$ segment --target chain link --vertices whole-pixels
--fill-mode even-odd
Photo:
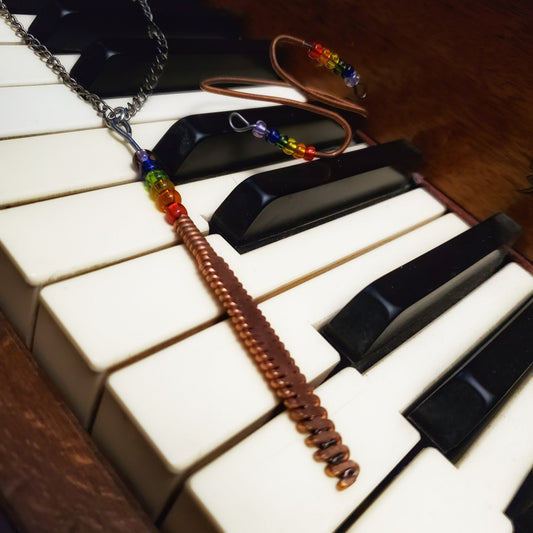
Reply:
[[[147,36],[154,41],[156,46],[156,55],[137,93],[126,106],[114,109],[107,104],[102,98],[86,89],[72,77],[57,58],[35,37],[29,33],[9,11],[4,2],[0,0],[0,15],[14,31],[19,38],[56,74],[61,82],[94,108],[97,114],[103,118],[106,125],[110,126],[110,121],[116,118],[119,112],[122,120],[128,122],[142,107],[155,88],[166,64],[168,55],[168,48],[165,36],[153,19],[153,15],[147,0],[131,0],[138,3],[147,22]]]

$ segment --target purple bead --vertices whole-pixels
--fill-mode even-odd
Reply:
[[[348,77],[344,78],[345,84],[349,87],[354,87],[359,83],[360,79],[360,78],[359,74],[355,71],[354,71],[351,77]]]
[[[254,126],[252,132],[253,135],[258,138],[262,138],[265,136],[267,129],[266,123],[262,121],[257,121]]]
[[[135,156],[138,162],[141,163],[150,159],[150,153],[146,150],[140,150],[135,153]]]

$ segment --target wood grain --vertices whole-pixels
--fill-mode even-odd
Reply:
[[[502,209],[526,229],[516,248],[533,260],[533,196],[517,192],[526,186],[533,153],[531,134],[533,127],[533,71],[531,67],[533,8],[532,0],[411,0],[402,3],[397,0],[295,0],[283,3],[243,0],[211,0],[210,4],[228,9],[243,20],[247,36],[268,39],[284,32],[326,44],[356,66],[368,83],[368,133],[383,143],[398,138],[410,139],[425,155],[424,177],[480,220]],[[153,532],[151,524],[97,452],[82,429],[35,366],[29,355],[4,319],[0,319],[0,503],[18,530],[36,532]],[[287,61],[308,83],[329,87],[340,82],[294,53]]]
[[[155,530],[136,502],[128,496],[121,482],[112,474],[92,445],[88,437],[38,369],[29,354],[4,317],[0,315],[0,504],[3,499],[6,513],[17,529],[34,533],[69,532],[132,532],[147,533]]]
[[[411,0],[407,2],[380,0],[369,2],[354,0],[292,1],[275,8],[268,2],[248,2],[241,0],[212,0],[213,4],[227,8],[244,18],[249,37],[269,39],[280,33],[288,33],[326,45],[354,64],[368,83],[368,97],[365,104],[370,112],[366,131],[380,142],[406,137],[421,149],[425,160],[424,177],[480,220],[503,210],[525,228],[524,234],[515,248],[533,260],[533,194],[526,195],[517,191],[528,186],[527,177],[533,155],[531,136],[533,129],[533,69],[531,65],[533,54],[533,2],[529,0]],[[306,82],[331,87],[328,74],[313,65],[301,53],[292,65]]]

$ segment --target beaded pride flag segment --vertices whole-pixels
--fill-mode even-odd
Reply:
[[[256,138],[263,139],[268,142],[273,144],[282,150],[286,154],[295,158],[302,158],[307,161],[312,161],[316,153],[316,148],[313,146],[307,146],[302,143],[298,143],[295,139],[282,134],[276,129],[269,129],[264,121],[260,120],[251,125],[240,113],[234,112],[230,114],[229,122],[234,131],[238,132],[251,131]],[[243,126],[238,126],[236,123],[237,120],[241,122]]]
[[[138,150],[135,154],[135,158],[140,169],[141,175],[145,187],[159,210],[165,213],[165,219],[171,226],[182,215],[186,215],[187,211],[184,205],[181,204],[181,195],[176,191],[173,183],[169,178],[167,174],[160,166],[149,150]]]
[[[319,43],[308,44],[309,49],[307,54],[310,58],[314,59],[336,74],[341,76],[348,87],[356,87],[360,81],[360,76],[353,66],[341,59],[338,54],[329,50]]]

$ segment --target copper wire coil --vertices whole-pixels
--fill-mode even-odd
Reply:
[[[359,474],[359,464],[349,459],[349,449],[344,444],[332,421],[328,419],[327,411],[320,405],[320,401],[269,323],[226,263],[214,251],[192,221],[187,215],[182,215],[175,221],[175,229],[197,262],[198,267],[205,280],[227,313],[238,336],[273,391],[283,402],[291,419],[295,422],[298,431],[309,434],[306,440],[306,445],[318,448],[314,455],[316,461],[326,462],[325,472],[329,476],[338,477],[337,487],[340,491],[352,485]]]

